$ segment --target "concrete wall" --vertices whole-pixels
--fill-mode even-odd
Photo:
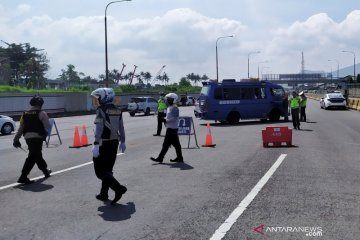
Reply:
[[[92,98],[90,97],[90,93],[42,93],[41,96],[43,97],[44,101],[43,109],[49,113],[72,112],[81,112],[94,110],[92,103]],[[28,110],[30,106],[29,103],[30,99],[35,95],[32,93],[0,93],[0,114],[5,115],[13,116],[17,116],[21,115],[23,111]],[[116,100],[116,105],[126,106],[132,97],[145,96],[153,97],[156,99],[160,96],[157,94],[141,94],[133,93],[131,94],[125,94],[117,95]],[[200,94],[189,94],[187,95],[196,97]]]

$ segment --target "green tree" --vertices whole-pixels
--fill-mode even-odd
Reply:
[[[189,82],[186,77],[183,77],[180,79],[179,86],[191,86],[190,80]]]
[[[191,74],[187,74],[186,78],[191,82],[194,82],[195,86],[197,82],[200,81],[200,76],[198,74],[190,73]]]
[[[40,87],[45,87],[45,75],[49,68],[48,61],[45,54],[42,49],[38,49],[34,47],[31,47],[29,43],[21,44],[17,44],[13,43],[11,44],[4,42],[9,47],[5,48],[0,46],[0,57],[8,59],[9,65],[11,72],[9,82],[10,85]]]

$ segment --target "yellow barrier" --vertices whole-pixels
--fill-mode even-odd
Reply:
[[[359,104],[359,100],[354,100],[354,102],[352,106],[352,109],[357,110],[357,108]]]

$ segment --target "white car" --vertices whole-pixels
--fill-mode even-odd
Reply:
[[[16,127],[16,123],[15,122],[12,118],[8,116],[0,115],[0,128],[1,134],[6,135],[11,134],[11,132],[15,131]]]
[[[127,108],[129,112],[130,116],[135,116],[136,113],[142,112],[146,115],[149,115],[151,111],[152,112],[156,112],[158,107],[157,100],[151,97],[133,97],[129,103],[128,104]]]
[[[320,99],[320,108],[324,108],[326,110],[330,108],[337,108],[346,109],[346,100],[344,96],[340,93],[338,92],[334,92],[336,93],[329,93],[325,94],[323,98]]]

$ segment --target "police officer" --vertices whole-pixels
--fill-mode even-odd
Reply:
[[[306,122],[306,111],[305,111],[307,103],[307,98],[304,93],[304,91],[303,91],[299,93],[300,97],[300,121]]]
[[[36,163],[37,167],[44,173],[45,178],[50,177],[51,170],[47,168],[47,164],[43,158],[42,153],[42,148],[43,142],[47,135],[48,129],[50,128],[49,119],[46,112],[42,110],[42,106],[44,102],[43,98],[37,95],[30,99],[30,103],[31,107],[30,110],[23,113],[20,120],[20,125],[18,130],[14,138],[13,142],[13,146],[17,148],[21,147],[20,139],[22,134],[23,135],[29,150],[28,156],[25,161],[22,171],[21,175],[17,182],[24,184],[28,184],[33,182],[27,177]]]
[[[160,97],[158,101],[157,118],[157,130],[156,134],[153,134],[153,136],[161,136],[162,124],[166,122],[165,121],[164,118],[165,120],[167,106],[164,99],[165,94],[164,93],[160,93]]]
[[[90,94],[95,98],[95,101],[98,105],[96,112],[95,125],[95,139],[93,149],[92,148],[94,167],[96,176],[101,179],[102,183],[100,194],[96,195],[97,200],[106,201],[108,200],[108,191],[110,187],[115,192],[115,196],[111,203],[114,204],[119,201],[123,194],[127,191],[126,187],[121,185],[113,176],[113,169],[117,155],[118,147],[121,152],[125,152],[126,147],[125,142],[125,133],[124,129],[121,109],[114,105],[114,101],[115,95],[113,89],[109,88],[98,88]]]
[[[179,108],[175,105],[178,98],[178,96],[174,93],[170,93],[165,96],[166,105],[167,103],[168,107],[166,113],[165,124],[167,128],[165,137],[161,151],[158,157],[156,158],[150,157],[151,160],[157,162],[162,163],[165,155],[172,144],[175,148],[177,157],[174,159],[169,160],[172,162],[183,162],[183,159],[181,147],[178,135]]]
[[[292,94],[292,96],[289,101],[290,106],[291,110],[292,120],[294,129],[296,129],[300,130],[299,112],[300,104],[300,99],[296,91],[293,91]]]

